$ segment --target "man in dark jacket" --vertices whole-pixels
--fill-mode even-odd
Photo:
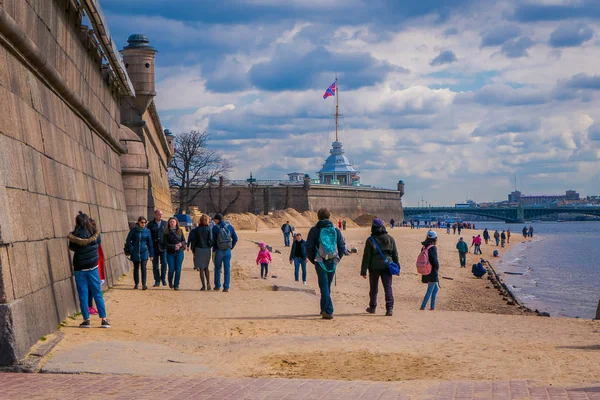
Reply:
[[[301,233],[295,234],[293,243],[291,249],[289,259],[290,264],[294,263],[294,271],[295,281],[298,282],[299,280],[299,273],[300,265],[302,268],[302,276],[303,284],[306,285],[306,261],[307,257],[306,246],[306,241],[302,237]]]
[[[370,287],[369,298],[370,296],[369,306],[366,311],[373,314],[376,312],[379,280],[380,278],[384,289],[386,305],[386,316],[392,316],[394,303],[392,284],[392,275],[390,274],[389,267],[376,246],[373,242],[374,239],[384,256],[400,266],[395,239],[389,235],[386,230],[383,222],[380,218],[375,218],[372,223],[371,232],[371,237],[366,240],[361,267],[361,275],[365,280],[367,277],[367,269],[369,274]]]
[[[321,294],[320,308],[323,319],[333,319],[333,315],[334,309],[330,294],[331,286],[335,273],[336,265],[344,255],[345,245],[344,239],[340,230],[334,227],[333,223],[329,219],[331,215],[327,208],[320,208],[317,214],[319,220],[315,226],[310,229],[306,243],[306,250],[309,261],[314,265],[318,277],[318,281]],[[330,228],[335,229],[336,235],[337,256],[327,260],[323,260],[319,254],[320,246],[320,240],[321,230]]]
[[[147,224],[147,229],[151,231],[154,253],[154,258],[152,259],[154,280],[155,282],[153,286],[156,287],[160,286],[160,282],[162,281],[163,286],[167,286],[166,279],[167,266],[166,255],[166,250],[163,238],[167,223],[162,219],[163,215],[162,210],[158,209],[155,212],[155,218]],[[160,272],[159,269],[159,261],[160,263]]]
[[[213,219],[215,226],[212,228],[214,241],[213,246],[215,256],[214,261],[215,266],[214,279],[214,290],[220,290],[221,286],[221,270],[223,269],[224,276],[223,287],[223,292],[228,292],[230,285],[230,276],[231,252],[238,241],[238,238],[234,228],[231,224],[226,224],[223,220],[223,214],[217,213]]]
[[[292,232],[292,228],[288,221],[286,221],[286,223],[281,226],[281,230],[284,236],[284,243],[285,247],[289,247],[290,245],[290,235]]]

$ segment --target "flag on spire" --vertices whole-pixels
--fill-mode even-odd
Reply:
[[[323,96],[323,99],[325,99],[331,96],[335,96],[336,92],[336,82],[333,83],[333,84],[329,86],[329,87],[326,91]]]

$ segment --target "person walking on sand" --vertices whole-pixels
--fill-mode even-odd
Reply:
[[[199,220],[198,226],[190,233],[190,237],[193,232],[193,240],[189,243],[194,257],[194,269],[199,271],[202,286],[200,291],[211,290],[209,265],[211,260],[212,248],[214,240],[212,230],[208,223],[210,219],[207,214],[202,214]]]
[[[457,232],[458,230],[458,235],[461,235],[461,232],[463,228],[463,224],[462,223],[458,223]]]
[[[394,218],[393,217],[390,221],[390,225],[393,230],[395,223],[395,222]]]
[[[510,229],[507,229],[506,232],[507,243],[510,243],[511,232]]]
[[[289,221],[286,221],[286,223],[282,225],[281,230],[283,232],[284,240],[284,245],[285,247],[289,247],[290,245],[290,234],[292,233],[292,229],[289,223]]]
[[[466,268],[466,255],[468,252],[469,248],[467,244],[463,239],[461,236],[456,246],[457,251],[458,249],[459,255],[459,259],[461,268]]]
[[[501,247],[505,247],[506,238],[506,234],[504,230],[503,230],[500,237],[501,237]]]
[[[334,308],[330,292],[337,265],[345,254],[345,243],[341,231],[334,226],[330,219],[331,214],[327,208],[322,208],[317,211],[318,221],[316,225],[310,229],[307,239],[306,248],[308,260],[315,266],[321,295],[320,302],[320,306],[322,318],[329,320],[333,319]]]
[[[458,224],[456,223],[454,223],[452,228],[453,230],[453,234],[456,234],[456,232]]]
[[[485,240],[485,244],[487,245],[490,238],[490,236],[489,232],[487,228],[485,228],[483,232],[483,239]]]
[[[528,232],[528,236],[532,238],[533,236],[533,234],[534,230],[532,226],[530,225]]]
[[[171,217],[168,221],[166,229],[164,233],[164,240],[167,253],[168,273],[168,277],[169,287],[177,291],[179,290],[182,266],[184,259],[184,253],[186,246],[186,240],[183,231],[180,227],[177,218]]]
[[[438,254],[436,245],[437,241],[437,235],[435,231],[430,230],[427,234],[425,241],[422,244],[422,251],[426,249],[428,257],[428,261],[431,265],[431,272],[427,275],[422,275],[421,279],[423,283],[427,283],[428,285],[427,291],[421,305],[420,310],[424,310],[431,299],[430,306],[431,311],[435,310],[435,304],[437,295],[439,288],[439,278],[438,274],[439,268]]]
[[[525,238],[529,237],[528,236],[528,230],[526,226],[525,225],[522,231],[524,239]]]
[[[272,257],[268,249],[267,250],[267,246],[263,241],[259,245],[259,251],[256,260],[256,264],[261,266],[261,279],[267,279],[268,275],[268,269],[269,265],[272,261]]]
[[[81,328],[91,328],[88,299],[90,290],[91,291],[98,310],[102,328],[110,328],[101,289],[100,279],[98,271],[99,257],[98,249],[101,242],[101,234],[91,221],[88,215],[80,211],[76,218],[74,230],[68,235],[69,245],[69,249],[74,252],[72,264],[73,265],[75,281],[79,299],[81,311],[84,321],[78,326]]]
[[[385,228],[384,223],[381,219],[375,218],[372,223],[371,230],[371,235],[365,243],[361,267],[361,276],[366,280],[368,270],[370,287],[369,296],[369,306],[366,310],[367,313],[375,314],[377,305],[378,289],[380,278],[384,289],[386,308],[386,316],[393,316],[394,301],[392,283],[392,276],[386,261],[382,257],[381,252],[387,258],[400,265],[396,244],[394,238],[388,234]]]
[[[446,233],[449,234],[450,234],[451,227],[450,223],[447,222],[446,225]]]
[[[231,224],[225,224],[222,214],[218,213],[213,217],[215,224],[213,228],[214,245],[213,243],[215,268],[214,279],[214,290],[221,290],[221,270],[223,270],[223,292],[228,292],[230,287],[230,279],[232,250],[234,249],[238,241],[238,237],[235,230]],[[289,226],[289,221],[285,224]],[[289,232],[288,234],[288,243],[289,241]]]
[[[152,238],[152,244],[154,251],[154,255],[152,262],[154,282],[154,287],[159,287],[161,282],[163,286],[167,285],[166,281],[167,265],[166,254],[166,249],[164,246],[164,232],[168,224],[163,219],[163,213],[160,209],[156,209],[154,214],[155,218],[147,224],[146,228],[151,232]],[[160,264],[160,271],[159,268],[159,262]]]
[[[147,291],[147,268],[146,268],[148,260],[152,261],[154,254],[153,244],[151,232],[146,228],[147,220],[142,215],[138,219],[137,223],[130,231],[126,239],[125,246],[125,253],[130,255],[130,258],[134,265],[133,275],[134,281],[134,289],[138,289],[140,281],[140,268],[141,270],[142,289]]]
[[[482,240],[481,236],[478,234],[474,239],[474,253],[475,255],[482,254],[481,248]]]
[[[342,225],[344,232],[346,229],[347,225],[347,221],[345,219],[342,221]]]
[[[340,220],[342,219],[338,220],[338,229],[340,229],[341,231],[342,227],[342,220]]]
[[[496,244],[497,247],[499,244],[500,238],[500,234],[498,230],[495,230],[494,235],[494,237]]]
[[[302,237],[302,233],[297,233],[294,239],[292,247],[290,253],[289,260],[290,264],[294,263],[294,273],[295,281],[299,283],[299,270],[302,266],[302,280],[304,285],[306,285],[307,276],[306,265],[307,256],[306,245],[306,241]]]

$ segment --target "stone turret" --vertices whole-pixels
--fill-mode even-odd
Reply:
[[[165,137],[167,141],[168,146],[171,154],[174,155],[174,136],[169,129],[165,129],[164,132]]]
[[[404,189],[404,182],[401,180],[398,182],[397,189],[400,193],[400,194],[402,198],[405,192]]]
[[[305,174],[304,178],[303,179],[303,188],[307,191],[309,191],[311,188],[311,179],[309,174]]]
[[[155,71],[154,64],[156,51],[149,43],[148,37],[142,34],[134,34],[129,36],[128,41],[128,45],[121,50],[126,69],[135,90],[136,95],[132,102],[133,106],[140,115],[143,115],[152,100],[156,96],[155,87]]]

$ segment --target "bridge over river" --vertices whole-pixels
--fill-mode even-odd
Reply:
[[[502,220],[508,223],[520,223],[531,220],[538,219],[543,216],[557,214],[575,214],[591,216],[600,216],[600,207],[551,207],[547,208],[539,207],[501,207],[487,208],[471,207],[467,208],[445,207],[404,207],[404,218],[408,219],[415,216],[420,216],[434,214],[462,214],[475,215],[493,218]]]

